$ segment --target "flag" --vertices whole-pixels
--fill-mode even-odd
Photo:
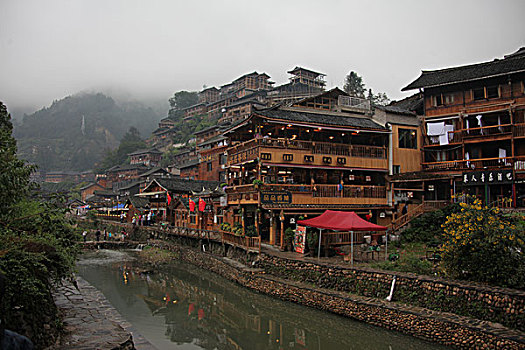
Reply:
[[[190,212],[194,212],[195,210],[195,203],[190,197],[189,202],[189,208]]]
[[[206,205],[205,201],[201,198],[199,198],[199,211],[203,212],[205,209]]]
[[[172,198],[169,193],[168,191],[167,193],[167,204],[170,205]]]

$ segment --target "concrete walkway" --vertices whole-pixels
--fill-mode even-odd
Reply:
[[[153,345],[133,330],[132,326],[122,318],[118,311],[111,306],[103,294],[78,275],[76,278],[78,289],[72,284],[67,284],[58,288],[54,295],[55,302],[63,317],[65,334],[56,348],[65,349],[92,350],[97,349],[120,349],[124,350],[139,349],[156,349]]]

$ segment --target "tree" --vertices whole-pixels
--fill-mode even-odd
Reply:
[[[12,136],[13,124],[12,126],[11,117],[7,110],[6,106],[0,101],[0,192],[0,219],[11,214],[10,210],[13,204],[21,197],[27,194],[29,190],[29,178],[31,173],[34,169],[34,167],[26,165],[24,161],[17,158],[16,154],[17,150],[16,141]]]
[[[56,328],[58,324],[54,322],[59,316],[51,294],[51,284],[56,283],[71,275],[75,259],[78,252],[76,243],[79,239],[65,215],[66,210],[60,197],[45,202],[35,199],[35,194],[31,192],[32,186],[29,177],[33,168],[16,157],[16,142],[12,135],[12,125],[6,107],[0,102],[0,189],[2,196],[0,196],[0,273],[6,276],[5,293],[0,300],[0,314],[2,325],[7,324],[10,329],[28,336],[35,344],[37,348],[45,348],[55,342]]]
[[[482,206],[480,199],[467,197],[468,203],[460,203],[461,211],[450,215],[442,226],[444,230],[442,251],[443,255],[443,266],[446,274],[454,278],[470,280],[515,288],[525,288],[525,222],[522,216],[510,216],[501,212],[497,207]]]
[[[345,92],[346,92],[351,96],[364,98],[365,86],[362,77],[359,76],[356,72],[352,71],[346,76],[345,81],[343,88]]]
[[[198,92],[179,91],[174,94],[169,100],[170,106],[169,116],[173,118],[180,117],[182,109],[189,107],[198,103]]]
[[[131,126],[128,131],[122,138],[119,146],[117,150],[115,151],[108,150],[105,157],[97,170],[101,171],[106,170],[112,166],[121,164],[125,162],[128,156],[128,154],[138,150],[146,148],[146,143],[142,139],[139,132],[136,128]]]
[[[387,93],[379,92],[381,93],[373,94],[372,95],[372,105],[377,106],[385,106],[389,104],[390,102],[390,100],[386,94]]]

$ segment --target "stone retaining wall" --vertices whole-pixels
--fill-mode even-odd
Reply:
[[[245,287],[283,300],[292,302],[349,317],[416,337],[451,346],[466,348],[491,349],[497,348],[514,349],[525,349],[525,336],[522,332],[505,328],[500,325],[451,314],[432,311],[423,308],[394,303],[389,303],[380,299],[351,295],[345,292],[314,288],[303,283],[286,280],[266,275],[259,270],[240,266],[233,261],[179,246],[174,246],[161,243],[162,248],[179,251],[180,259],[187,262],[218,274]]]
[[[398,272],[394,273],[363,268],[347,268],[289,259],[262,254],[257,264],[266,271],[274,275],[299,281],[313,283],[319,287],[348,292],[369,297],[385,298],[389,294],[393,276],[397,276],[393,300],[438,311],[444,311],[488,321],[497,322],[509,327],[525,331],[525,292],[517,290],[483,286],[472,283],[467,283]]]

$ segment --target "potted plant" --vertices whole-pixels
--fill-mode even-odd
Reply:
[[[253,184],[255,189],[258,190],[259,190],[260,186],[264,183],[260,180],[258,179],[254,179],[256,180],[253,180],[252,184]]]
[[[291,251],[293,250],[293,243],[295,232],[295,231],[293,228],[289,227],[285,230],[284,236],[285,244],[285,249]]]

